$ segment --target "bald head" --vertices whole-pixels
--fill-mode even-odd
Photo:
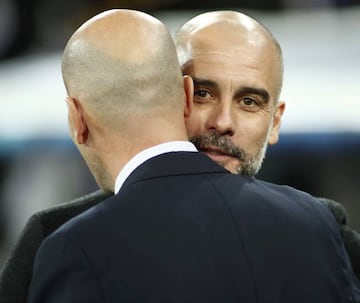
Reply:
[[[195,57],[211,53],[222,53],[229,57],[238,58],[238,55],[245,52],[251,54],[251,58],[245,58],[255,63],[260,58],[266,56],[273,64],[268,68],[273,68],[272,74],[276,88],[276,95],[275,100],[277,101],[281,91],[283,74],[283,59],[280,45],[268,29],[254,19],[242,13],[235,11],[214,11],[201,14],[193,18],[187,22],[176,32],[175,39],[179,60],[183,70],[190,64]]]
[[[119,121],[126,116],[120,113],[126,113],[150,111],[165,111],[177,104],[182,105],[181,98],[183,93],[181,73],[172,39],[166,27],[158,20],[144,13],[131,10],[117,9],[104,12],[92,18],[82,25],[73,35],[68,42],[64,51],[62,63],[62,70],[64,82],[69,96],[79,100],[88,106],[91,112],[95,114],[105,122]],[[117,126],[112,123],[112,127]]]
[[[184,117],[189,110],[189,96],[192,96],[192,83],[188,77],[183,79],[173,39],[164,24],[150,15],[135,10],[115,9],[101,13],[84,23],[72,36],[65,47],[62,63],[62,73],[67,92],[68,113],[70,134],[100,187],[105,190],[113,191],[115,179],[120,170],[135,154],[151,146],[169,141],[187,139]]]

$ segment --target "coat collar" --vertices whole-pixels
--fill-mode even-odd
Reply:
[[[131,173],[123,185],[124,186],[137,182],[152,178],[179,175],[204,174],[213,173],[225,173],[230,174],[228,171],[213,161],[207,156],[199,152],[168,152],[170,153],[165,153],[152,158],[146,161]]]

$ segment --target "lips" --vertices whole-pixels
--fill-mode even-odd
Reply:
[[[213,147],[204,147],[206,148],[201,148],[201,151],[207,153],[222,155],[226,155],[231,156],[229,155],[225,152],[219,148]]]
[[[216,161],[222,161],[227,160],[230,158],[234,158],[234,156],[229,154],[218,148],[214,147],[207,147],[205,148],[201,148],[200,151],[204,153],[210,157],[212,159]]]

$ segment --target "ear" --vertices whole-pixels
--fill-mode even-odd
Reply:
[[[277,143],[279,140],[279,133],[281,122],[282,116],[285,110],[285,102],[279,101],[276,106],[276,107],[273,118],[272,127],[268,140],[268,144],[272,145]]]
[[[184,84],[185,98],[184,117],[185,119],[189,117],[192,111],[193,105],[194,87],[193,80],[190,76],[186,75],[183,77]]]
[[[84,111],[82,106],[79,100],[69,97],[67,97],[66,101],[68,104],[68,114],[70,127],[70,131],[73,131],[73,134],[71,134],[72,138],[79,144],[84,144],[86,143],[88,138],[89,132],[88,126],[84,115]]]

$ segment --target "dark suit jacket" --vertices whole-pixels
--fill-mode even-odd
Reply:
[[[181,152],[165,154],[148,160],[131,174],[118,194],[99,204],[66,223],[43,242],[37,254],[34,266],[34,273],[29,294],[29,303],[42,302],[203,302],[266,302],[270,303],[353,302],[353,284],[350,264],[344,248],[338,226],[332,214],[324,204],[304,193],[285,186],[279,186],[247,178],[232,175],[202,154]]]
[[[25,303],[32,275],[32,268],[35,255],[41,243],[47,236],[64,223],[73,217],[97,204],[110,196],[110,193],[105,193],[100,190],[68,202],[50,208],[35,214],[30,218],[23,231],[20,237],[3,267],[0,276],[0,303]],[[353,269],[357,277],[360,277],[360,238],[359,234],[347,225],[347,213],[344,207],[340,203],[324,198],[320,198],[332,211],[341,229],[345,246],[350,257]]]
[[[35,214],[28,221],[20,237],[3,267],[0,277],[0,303],[25,303],[31,280],[33,263],[36,253],[42,241],[51,233],[68,220],[95,205],[111,195],[100,190],[72,201],[61,204]]]

